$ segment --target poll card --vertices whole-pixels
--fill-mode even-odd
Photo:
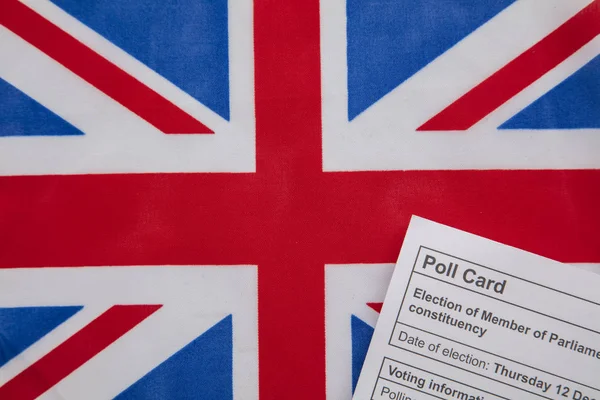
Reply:
[[[484,400],[511,399],[600,400],[600,276],[511,247],[414,216],[411,221],[355,392],[353,399],[413,400],[436,399]]]

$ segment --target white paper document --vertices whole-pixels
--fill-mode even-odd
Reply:
[[[511,247],[414,216],[410,224],[384,303],[353,399],[357,400],[378,399],[393,400],[442,399],[479,400],[513,399],[600,400],[600,276]]]

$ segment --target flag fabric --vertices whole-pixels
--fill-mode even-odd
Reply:
[[[594,271],[600,258],[600,0],[470,0],[432,1],[310,0],[306,1],[230,0],[131,1],[5,0],[0,5],[0,370],[0,399],[350,399],[411,214],[415,214],[564,262],[583,263]]]
[[[0,399],[35,398],[60,399],[66,398],[109,399],[231,398],[234,391],[241,393],[255,391],[257,362],[256,345],[256,271],[254,267],[139,266],[133,267],[116,267],[34,268],[1,270],[0,319],[2,325]]]

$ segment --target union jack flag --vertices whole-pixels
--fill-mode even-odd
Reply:
[[[254,267],[140,266],[124,267],[101,267],[1,269],[0,320],[2,330],[0,360],[0,399],[36,398],[57,399],[65,398],[108,399],[231,398],[234,391],[256,397],[257,386],[256,319],[256,271]]]
[[[0,399],[350,399],[410,216],[415,214],[565,262],[600,264],[600,156],[600,0],[508,0],[414,1],[322,0],[288,1],[214,0],[144,1],[3,0],[0,7]]]

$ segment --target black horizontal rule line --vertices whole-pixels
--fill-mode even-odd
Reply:
[[[531,369],[535,371],[541,372],[566,381],[579,385],[586,388],[594,390],[600,392],[600,389],[578,382],[572,379],[561,376],[529,365],[494,353],[469,345],[423,329],[401,322],[395,322],[399,325],[403,325],[408,327],[443,339],[484,353],[501,359],[509,361],[514,363]]]
[[[416,367],[406,363],[401,362],[397,360],[384,356],[384,361],[386,359],[402,365],[404,365],[417,370],[425,372],[429,374],[434,375],[438,377],[470,388],[481,392],[485,393],[507,400],[512,400],[496,394],[461,382],[455,380],[435,373],[421,368]],[[383,362],[382,365],[383,367]]]
[[[394,344],[389,344],[392,346],[397,348],[414,354],[418,356],[424,357],[432,360],[464,371],[484,378],[513,388],[519,390],[526,392],[545,399],[552,400],[552,398],[548,397],[542,395],[510,384],[487,376],[474,372],[447,362],[442,361],[423,354],[418,353],[412,350],[407,349],[402,347],[400,347]]]
[[[594,330],[568,321],[563,320],[557,317],[552,316],[541,312],[530,309],[526,307],[503,300],[474,290],[463,287],[454,283],[449,282],[420,272],[414,271],[413,273],[441,282],[469,291],[476,294],[490,298],[503,303],[508,304],[521,309],[561,322],[600,335],[600,332]]]
[[[473,262],[469,260],[458,257],[435,249],[424,246],[419,247],[442,254],[480,267],[520,280],[552,291],[580,300],[584,301],[597,306],[600,306],[600,303],[565,292],[530,280],[513,275],[509,273],[505,272]]]
[[[425,392],[417,388],[415,388],[387,379],[383,377],[379,377],[377,378],[397,385],[408,388],[415,391],[428,395],[428,396],[443,400],[445,400],[444,398]]]

